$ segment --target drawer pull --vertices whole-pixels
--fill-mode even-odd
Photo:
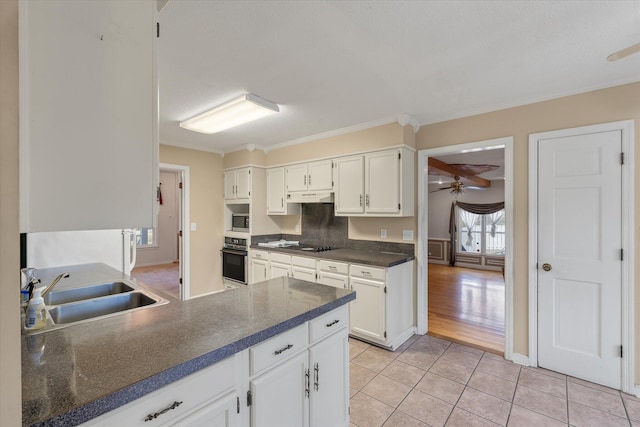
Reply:
[[[175,409],[183,403],[182,401],[174,401],[173,404],[166,408],[160,411],[153,414],[148,414],[144,420],[145,422],[154,420],[155,419],[161,415],[171,410]]]
[[[327,324],[326,323],[326,327],[331,327],[336,324],[339,323],[340,320],[338,319],[336,319],[331,322]]]
[[[368,276],[372,275],[371,274],[370,272],[366,271],[361,271],[362,274]]]
[[[293,346],[292,344],[288,344],[288,345],[284,347],[281,349],[275,351],[274,354],[275,355],[279,355],[285,351],[289,350],[289,349],[293,348]]]
[[[328,266],[329,269],[335,271],[337,270],[337,267],[333,266]]]

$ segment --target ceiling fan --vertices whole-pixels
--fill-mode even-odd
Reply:
[[[618,60],[630,55],[640,52],[640,43],[636,43],[636,44],[630,46],[626,48],[620,50],[612,54],[607,57],[607,60],[611,62]]]
[[[472,190],[484,190],[488,187],[470,186],[466,185],[460,181],[460,176],[456,175],[454,178],[454,182],[450,183],[450,185],[446,187],[442,187],[438,189],[431,191],[430,193],[438,192],[444,190],[450,190],[450,193],[456,195],[463,193],[465,189]]]

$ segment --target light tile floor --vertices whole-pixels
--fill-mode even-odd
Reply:
[[[433,337],[416,335],[393,353],[351,338],[349,342],[350,350],[351,426],[364,427],[395,426],[402,427],[425,426],[537,426],[589,426],[600,427],[615,426],[640,427],[640,399],[609,388],[547,370],[520,366],[491,353]]]

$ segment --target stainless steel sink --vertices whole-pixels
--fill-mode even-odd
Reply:
[[[130,312],[137,310],[142,310],[169,303],[169,301],[142,288],[126,280],[103,283],[68,289],[57,290],[49,293],[44,298],[48,313],[47,326],[37,330],[25,330],[25,334],[36,334],[62,328],[73,325]]]
[[[130,292],[134,290],[134,288],[122,282],[113,282],[109,283],[106,283],[72,289],[53,291],[48,294],[43,298],[46,305],[58,305],[100,297]]]
[[[84,301],[60,305],[50,309],[49,313],[52,319],[55,324],[68,324],[111,314],[117,313],[151,305],[159,301],[141,292],[131,292],[122,294],[86,300]]]

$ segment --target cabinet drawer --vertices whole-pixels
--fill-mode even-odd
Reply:
[[[327,272],[347,275],[349,272],[348,264],[346,263],[339,262],[328,260],[319,260],[317,263],[318,270]]]
[[[203,369],[117,409],[102,415],[95,419],[83,424],[83,426],[101,426],[108,427],[117,425],[126,426],[143,426],[150,427],[164,425],[168,422],[181,418],[206,402],[225,392],[235,389],[236,366],[234,357],[232,356],[210,367]],[[161,414],[164,409],[175,407]]]
[[[255,250],[250,251],[250,253],[252,259],[269,260],[269,252],[265,251]]]
[[[291,262],[292,266],[296,266],[309,268],[314,269],[316,268],[316,260],[312,258],[302,257],[296,256],[292,256],[291,258]]]
[[[270,366],[288,358],[290,356],[306,348],[308,341],[308,325],[306,323],[274,337],[249,349],[250,361],[250,375],[253,375]]]
[[[283,254],[284,253],[271,252],[269,256],[271,261],[280,263],[289,264],[290,264],[291,260],[291,255]]]
[[[350,265],[350,275],[355,277],[359,277],[374,280],[385,281],[385,270],[386,269],[360,265]]]
[[[320,339],[349,325],[349,318],[348,305],[345,305],[308,322],[309,324],[309,333],[310,343],[314,343]]]

